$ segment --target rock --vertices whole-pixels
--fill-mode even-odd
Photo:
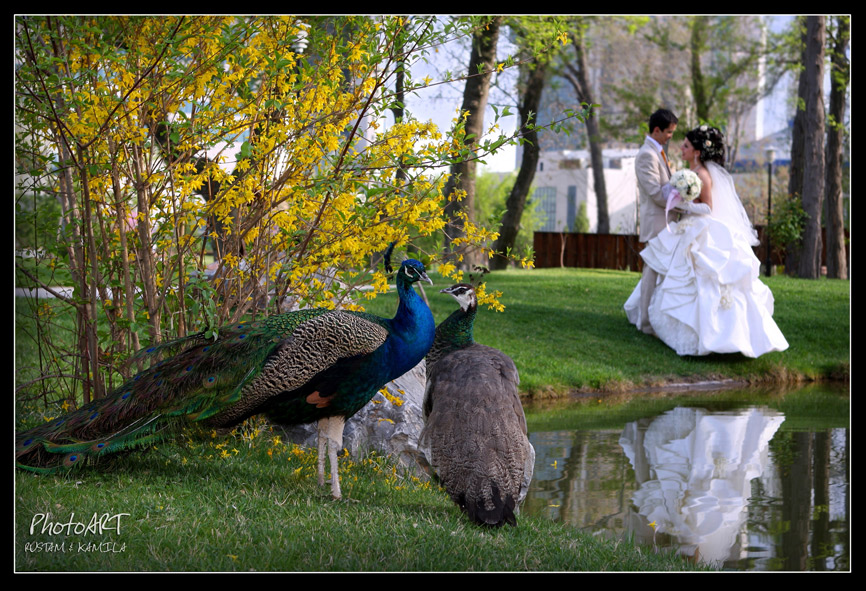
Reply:
[[[394,457],[405,468],[418,471],[418,438],[424,425],[422,410],[426,377],[426,367],[423,361],[407,373],[386,385],[391,401],[379,391],[368,404],[346,422],[343,437],[343,446],[351,456],[357,458],[372,450]],[[317,447],[317,425],[313,424],[282,426],[287,440],[300,445]]]

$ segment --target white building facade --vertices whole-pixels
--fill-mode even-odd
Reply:
[[[534,181],[533,199],[537,204],[537,208],[545,213],[547,222],[537,231],[554,232],[576,232],[578,215],[582,204],[585,204],[590,233],[596,233],[598,227],[597,202],[589,152],[585,150],[560,150],[541,153]],[[635,171],[636,149],[620,150],[603,150],[604,176],[608,199],[608,209],[610,221],[610,234],[637,234],[638,201]]]

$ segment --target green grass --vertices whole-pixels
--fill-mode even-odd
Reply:
[[[775,296],[775,320],[789,342],[790,349],[752,359],[736,354],[716,354],[700,357],[680,357],[659,340],[639,332],[627,320],[622,306],[640,278],[633,272],[584,269],[541,269],[500,271],[486,276],[487,289],[503,291],[504,312],[481,310],[475,324],[475,340],[500,349],[512,356],[520,371],[522,391],[532,395],[555,394],[577,391],[622,391],[679,382],[726,379],[747,381],[751,383],[846,378],[849,370],[850,282],[823,279],[814,281],[778,276],[763,279]],[[453,299],[437,292],[450,282],[433,273],[434,287],[425,286],[437,323],[456,308]],[[391,314],[396,299],[393,294],[373,301],[368,307],[376,313]]]
[[[401,475],[380,455],[354,461],[341,458],[341,480],[346,498],[340,502],[329,499],[329,488],[316,485],[314,452],[275,442],[267,435],[194,445],[166,445],[146,453],[132,454],[106,463],[99,469],[80,470],[64,476],[38,476],[22,472],[16,473],[16,568],[20,571],[474,571],[578,571],[693,570],[693,566],[669,552],[657,552],[625,542],[601,541],[567,526],[539,518],[521,518],[518,528],[482,529],[469,524],[441,490],[427,482]],[[120,517],[120,532],[115,531],[117,520],[108,521],[111,531],[71,534],[61,526],[56,533],[29,530],[35,516],[49,513],[52,523],[89,522],[94,516],[128,514]]]

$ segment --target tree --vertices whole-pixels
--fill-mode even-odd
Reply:
[[[824,191],[825,164],[824,157],[825,118],[823,94],[825,25],[825,18],[821,16],[808,16],[806,20],[806,42],[804,66],[805,78],[805,95],[801,97],[804,105],[804,132],[805,166],[803,176],[803,189],[802,196],[803,208],[808,216],[804,232],[799,259],[798,275],[803,278],[819,278],[821,274],[821,255],[822,251],[821,228],[821,216]]]
[[[484,20],[473,33],[468,71],[460,114],[464,145],[470,148],[477,144],[484,131],[484,113],[487,106],[491,79],[496,67],[496,50],[500,27],[503,17],[498,16]],[[445,210],[450,219],[450,228],[446,232],[446,251],[451,251],[456,244],[460,244],[466,235],[465,223],[472,220],[474,205],[476,159],[460,159],[452,165],[445,193],[449,200]],[[470,266],[479,259],[476,253],[470,253],[460,266]]]
[[[760,16],[695,15],[685,16],[652,17],[642,29],[644,38],[649,45],[642,52],[629,52],[629,61],[644,64],[645,74],[632,74],[610,89],[624,113],[612,127],[618,136],[630,139],[636,128],[658,106],[669,108],[678,115],[682,132],[700,122],[709,122],[720,127],[725,133],[729,151],[727,160],[734,161],[738,150],[740,131],[746,116],[762,96],[769,94],[786,71],[781,65],[787,62],[790,39],[784,35],[768,33]],[[762,75],[762,63],[767,65]],[[651,49],[656,46],[663,53]],[[763,78],[765,84],[756,83]]]
[[[609,137],[624,142],[642,144],[647,133],[647,122],[650,114],[660,107],[669,108],[683,120],[687,120],[688,101],[690,96],[688,79],[689,63],[683,43],[673,39],[685,38],[684,19],[676,17],[626,17],[604,17],[604,26],[593,26],[588,32],[592,39],[589,65],[596,83],[597,92],[596,101],[604,105],[604,116],[601,121],[602,129]]]
[[[850,16],[837,16],[835,20],[836,27],[832,39],[832,46],[830,53],[831,83],[827,132],[826,160],[825,203],[827,276],[831,278],[848,279],[845,237],[844,209],[842,197],[843,189],[842,179],[845,111],[847,86],[850,78],[850,66],[847,55],[850,36]]]
[[[707,19],[699,17],[692,17],[690,24],[690,38],[689,42],[690,56],[690,66],[692,93],[694,99],[697,121],[710,121],[713,93],[709,92],[703,73],[701,59],[707,49],[706,44],[707,31],[709,23]]]
[[[697,122],[719,122],[725,130],[729,161],[736,160],[742,127],[746,116],[762,97],[771,93],[786,69],[777,66],[788,54],[790,41],[785,35],[769,34],[760,16],[696,16],[688,18],[690,33],[689,41],[691,85]],[[763,78],[764,84],[755,83]]]
[[[797,104],[792,127],[791,160],[788,191],[791,196],[801,197],[803,190],[803,173],[805,165],[805,117],[804,98],[807,93],[807,72],[803,66],[806,62],[806,50],[807,42],[805,17],[800,16],[795,20],[795,33],[799,36],[800,52],[798,63],[800,68],[798,77]],[[790,267],[790,273],[796,265],[791,265],[792,260],[786,259],[786,267]],[[798,249],[793,249],[792,257],[796,256]]]
[[[509,20],[509,25],[515,34],[515,40],[524,58],[519,64],[518,91],[518,109],[522,150],[520,167],[516,179],[506,200],[506,208],[502,215],[499,227],[498,236],[493,245],[494,257],[491,262],[492,269],[503,269],[508,265],[509,254],[515,245],[526,205],[539,160],[540,146],[535,118],[538,112],[550,61],[550,55],[540,55],[534,58],[526,58],[533,55],[533,45],[540,42],[544,30],[552,27],[559,28],[559,23],[549,18],[527,17],[516,17]],[[566,38],[562,38],[563,45]]]
[[[593,109],[587,117],[585,123],[590,149],[591,164],[593,173],[594,189],[597,201],[597,232],[602,234],[609,233],[610,229],[607,194],[604,173],[602,149],[603,138],[600,131],[598,111]],[[588,106],[594,105],[593,92],[589,82],[586,54],[586,30],[589,23],[584,19],[579,17],[575,19],[572,31],[573,37],[572,44],[575,50],[575,59],[565,63],[562,73],[572,86],[575,92],[578,103]]]
[[[495,254],[490,266],[495,270],[507,268],[509,258],[509,254],[514,247],[520,228],[520,224],[537,167],[539,158],[539,149],[538,134],[534,126],[534,117],[538,110],[546,73],[546,62],[542,60],[534,60],[520,66],[521,78],[524,89],[518,109],[519,113],[523,147],[518,175],[506,201],[506,209],[503,213],[498,232],[499,236],[494,243],[493,248]]]

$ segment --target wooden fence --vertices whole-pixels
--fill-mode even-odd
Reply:
[[[570,267],[595,268],[640,271],[642,267],[642,260],[639,255],[644,246],[635,235],[542,232],[534,232],[535,268]]]
[[[568,267],[575,267],[641,271],[644,263],[639,254],[645,245],[634,235],[612,234],[593,234],[546,232],[534,232],[535,268]],[[752,248],[761,263],[765,263],[767,246],[763,226],[755,226],[761,243]],[[772,261],[774,265],[784,264],[780,254],[774,249]],[[822,256],[822,261],[826,261],[826,252]],[[826,238],[821,242],[826,245]],[[850,248],[848,254],[850,262]]]

